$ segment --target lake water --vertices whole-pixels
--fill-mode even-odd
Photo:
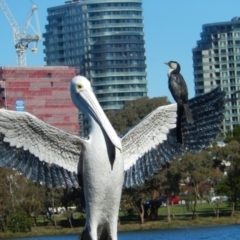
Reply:
[[[174,229],[166,229],[146,231],[128,232],[120,232],[118,235],[118,240],[235,240],[240,239],[240,225],[225,225],[223,226],[201,227],[194,227]],[[13,240],[77,240],[79,235],[65,235],[63,236],[52,236],[24,238],[16,238]]]

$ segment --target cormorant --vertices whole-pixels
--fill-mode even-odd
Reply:
[[[168,65],[170,68],[168,72],[169,81],[168,79],[169,89],[173,97],[177,104],[177,127],[176,125],[177,133],[177,138],[178,142],[182,144],[183,142],[181,124],[181,120],[184,112],[185,112],[187,123],[189,123],[193,124],[194,122],[191,111],[188,104],[188,89],[185,81],[183,77],[180,73],[181,68],[179,63],[175,61],[170,61],[164,64]]]

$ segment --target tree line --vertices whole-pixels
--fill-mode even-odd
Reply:
[[[197,201],[202,199],[209,193],[211,189],[215,189],[216,194],[221,195],[225,195],[229,197],[229,201],[232,206],[232,215],[236,214],[235,213],[240,195],[240,125],[235,128],[233,132],[229,132],[225,140],[227,144],[225,147],[220,147],[216,144],[198,154],[192,154],[188,153],[181,157],[172,160],[171,163],[166,163],[161,170],[140,186],[136,188],[123,189],[121,204],[121,210],[126,214],[131,214],[135,211],[139,216],[140,222],[143,223],[147,219],[153,220],[158,218],[159,201],[163,196],[166,201],[168,213],[168,221],[171,221],[169,198],[181,194],[181,196],[186,202],[187,206],[192,213],[192,218],[195,218],[196,212]],[[0,168],[0,230],[5,231],[8,229],[14,232],[19,231],[29,231],[31,227],[37,224],[36,220],[39,215],[43,216],[56,227],[57,224],[55,216],[49,209],[61,206],[67,209],[71,206],[77,206],[77,211],[84,212],[85,208],[83,193],[83,189],[55,189],[42,186],[27,179],[22,175],[12,170]],[[134,125],[156,108],[170,103],[166,97],[163,97],[150,99],[146,97],[126,103],[125,107],[115,112],[108,112],[107,114],[112,124],[118,133],[123,132]],[[69,221],[69,226],[72,227],[72,211],[66,212],[66,217]],[[146,201],[150,199],[151,203],[150,208],[146,208]],[[217,208],[214,210],[217,217],[219,212]]]

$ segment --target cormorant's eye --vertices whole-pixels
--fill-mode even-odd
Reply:
[[[76,85],[78,90],[82,90],[83,89],[83,85],[82,84],[78,84]]]

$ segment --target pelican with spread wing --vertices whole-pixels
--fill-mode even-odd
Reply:
[[[0,110],[0,167],[8,167],[25,174],[31,180],[53,187],[71,188],[79,186],[78,180],[82,179],[86,204],[86,224],[80,239],[98,240],[98,228],[102,229],[100,239],[106,239],[117,240],[117,223],[122,187],[133,187],[142,183],[151,175],[160,169],[163,164],[170,162],[172,158],[180,156],[186,152],[198,152],[209,145],[216,137],[219,132],[223,117],[224,103],[224,93],[218,88],[204,95],[193,98],[189,102],[194,120],[194,124],[188,124],[184,116],[182,120],[182,128],[184,145],[178,143],[176,139],[176,115],[177,105],[173,104],[157,108],[147,116],[138,124],[119,137],[114,130],[99,104],[93,92],[89,81],[85,77],[77,76],[71,80],[70,89],[72,99],[77,108],[91,120],[91,130],[88,138],[82,138],[67,133],[43,122],[29,113]]]

